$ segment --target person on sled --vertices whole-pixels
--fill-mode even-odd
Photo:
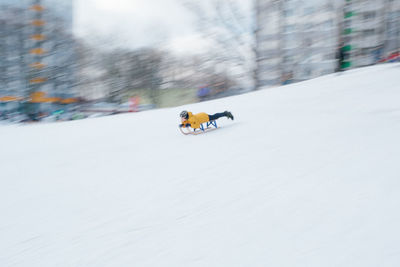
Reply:
[[[207,122],[216,120],[222,117],[226,117],[229,119],[234,120],[234,118],[231,112],[227,111],[225,111],[221,113],[216,113],[212,115],[203,112],[201,113],[194,114],[191,112],[185,110],[180,113],[181,122],[183,122],[178,126],[181,127],[190,127],[194,129],[200,128],[201,124]]]

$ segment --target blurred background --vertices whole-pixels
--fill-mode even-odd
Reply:
[[[261,0],[251,1],[229,0],[166,0],[162,1],[152,0],[0,0],[0,121],[5,123],[72,120],[173,106],[209,100],[302,81],[323,75],[376,64],[400,61],[400,0]]]

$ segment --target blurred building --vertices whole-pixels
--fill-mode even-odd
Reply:
[[[392,53],[396,52],[400,52],[400,0],[387,0],[385,4],[385,43],[383,52],[385,57],[389,56]]]
[[[365,66],[377,63],[391,54],[399,50],[400,46],[400,0],[352,0],[345,3],[343,8],[342,33],[342,38],[344,45],[344,49],[346,52],[346,58],[343,68],[349,68]]]
[[[257,46],[257,61],[258,69],[257,74],[258,86],[268,86],[302,81],[335,71],[336,66],[335,53],[338,42],[337,27],[336,19],[337,13],[334,5],[328,0],[317,1],[295,0],[256,0],[257,20],[257,30],[256,34]]]
[[[383,52],[383,47],[385,39],[385,0],[353,0],[345,2],[343,13],[342,39],[344,44],[344,48],[346,52],[346,61],[342,67],[347,68],[366,66],[378,62]]]
[[[0,96],[17,96],[23,98],[36,97],[36,102],[47,103],[55,102],[55,98],[67,98],[73,95],[72,89],[75,83],[74,67],[75,63],[74,43],[72,33],[73,19],[72,0],[3,0],[0,4],[0,34],[1,38],[0,47]],[[36,91],[41,93],[35,95]]]
[[[335,1],[325,0],[256,0],[257,19],[256,48],[258,70],[257,75],[258,86],[269,86],[301,81],[334,72],[338,67],[336,55],[340,46],[343,50],[345,58],[341,65],[342,69],[365,66],[375,64],[392,53],[398,51],[400,46],[400,0],[339,0]]]
[[[25,62],[25,49],[24,42],[25,38],[24,34],[25,24],[21,21],[22,11],[21,9],[14,7],[8,6],[7,10],[1,5],[0,14],[0,89],[0,96],[10,95],[17,92],[18,90],[26,87],[25,78],[27,68]],[[18,92],[19,96],[22,92]]]
[[[256,75],[257,83],[257,87],[262,86],[270,86],[280,84],[282,73],[282,56],[281,45],[280,45],[282,37],[281,32],[281,26],[282,2],[280,1],[256,0],[256,19],[257,23],[256,40],[256,50],[257,70]]]

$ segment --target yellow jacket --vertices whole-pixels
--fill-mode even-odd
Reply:
[[[182,123],[185,127],[185,124],[189,123],[191,126],[191,128],[195,129],[200,128],[200,126],[201,124],[209,121],[209,117],[208,114],[204,113],[205,112],[194,114],[194,116],[192,112],[188,112],[188,119],[182,122]]]

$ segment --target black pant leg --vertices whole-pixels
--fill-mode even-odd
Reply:
[[[227,116],[223,113],[216,113],[212,115],[209,115],[209,120],[212,121],[220,118],[221,117]]]

